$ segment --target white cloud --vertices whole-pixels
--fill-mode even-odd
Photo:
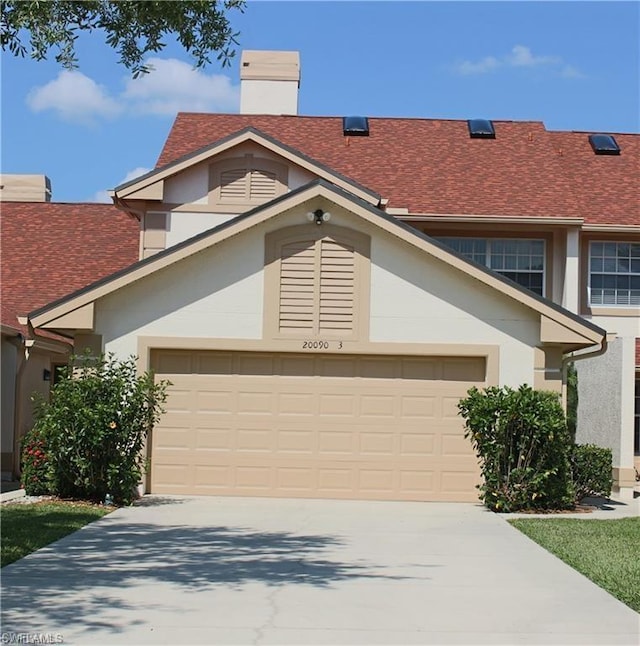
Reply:
[[[151,170],[145,167],[137,167],[126,173],[125,177],[115,184],[119,185],[132,180],[147,173]],[[108,203],[112,203],[112,199],[109,195],[107,189],[103,190],[100,190],[95,193],[93,197],[88,200],[89,202]]]
[[[105,88],[80,72],[64,70],[58,74],[57,78],[42,86],[33,88],[27,96],[27,103],[33,112],[39,112],[50,109],[56,112],[62,119],[91,122],[94,117],[113,117],[119,114],[123,108],[109,96]]]
[[[135,79],[126,78],[123,91],[119,95],[98,84],[94,80],[78,71],[61,71],[57,78],[42,86],[33,88],[27,96],[27,105],[34,113],[52,109],[61,118],[90,124],[97,118],[108,118],[129,114],[150,114],[162,116],[174,116],[178,111],[237,112],[239,107],[239,85],[233,85],[229,76],[217,74],[209,74],[193,68],[190,64],[174,59],[151,58],[147,62],[150,72]]]
[[[584,78],[583,74],[574,67],[564,62],[561,57],[545,55],[534,55],[529,47],[522,45],[515,45],[509,53],[499,58],[492,56],[487,56],[477,61],[464,60],[453,67],[454,71],[461,75],[485,74],[503,68],[533,68],[545,66],[554,73],[569,78]]]
[[[550,56],[534,56],[529,48],[521,45],[517,45],[512,48],[511,54],[505,59],[507,64],[516,67],[533,67],[541,65],[554,64],[561,62],[561,58]]]
[[[486,57],[478,62],[464,61],[458,66],[458,72],[463,75],[476,74],[480,74],[488,72],[500,66],[499,61],[493,57]]]
[[[127,79],[125,91],[122,95],[123,100],[129,104],[130,108],[140,113],[162,115],[172,115],[179,111],[213,112],[218,111],[237,111],[239,104],[239,86],[234,86],[228,76],[214,74],[208,75],[177,59],[168,59],[150,58],[147,63],[151,70],[148,74],[142,75],[135,79]]]

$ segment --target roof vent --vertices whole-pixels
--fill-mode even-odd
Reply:
[[[600,155],[620,155],[620,149],[615,139],[612,135],[600,134],[591,134],[589,137],[589,141],[595,154]]]
[[[367,117],[357,116],[350,116],[348,117],[343,117],[343,135],[348,136],[369,136],[369,126]]]
[[[493,124],[491,120],[481,119],[470,119],[468,122],[469,133],[471,138],[488,138],[495,139],[495,132]]]

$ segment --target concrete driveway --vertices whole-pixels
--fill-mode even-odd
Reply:
[[[409,503],[249,499],[148,497],[138,506],[120,510],[66,538],[2,570],[2,628],[5,644],[9,633],[37,633],[74,644],[631,644],[639,644],[640,616],[510,527],[505,520],[473,504]]]

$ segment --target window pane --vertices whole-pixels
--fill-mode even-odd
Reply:
[[[640,244],[627,242],[593,242],[590,246],[590,291],[592,304],[635,306],[639,304],[638,293],[640,289],[640,258],[638,254],[640,250]]]

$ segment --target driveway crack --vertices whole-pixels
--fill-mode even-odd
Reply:
[[[270,586],[270,590],[266,596],[266,600],[269,608],[269,614],[267,619],[262,626],[256,628],[256,636],[254,642],[253,642],[256,646],[264,642],[264,631],[269,628],[273,628],[275,619],[279,611],[275,597],[279,589],[275,586]]]

